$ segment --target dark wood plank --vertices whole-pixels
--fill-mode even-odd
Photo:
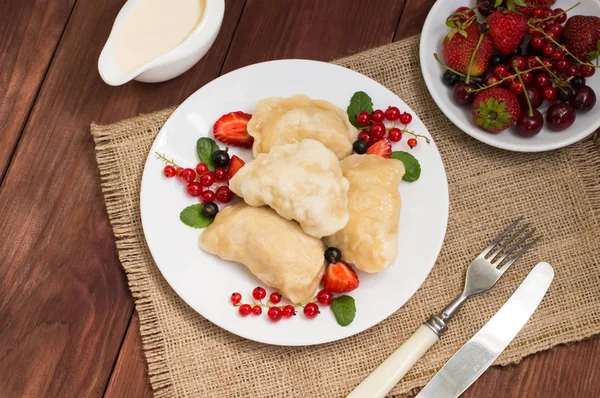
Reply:
[[[147,375],[146,362],[142,348],[139,326],[139,318],[136,311],[131,321],[108,386],[105,395],[106,398],[120,398],[124,397],[149,398],[153,396]]]
[[[1,46],[0,59],[0,100],[0,181],[1,181],[20,133],[51,60],[75,2],[75,0],[46,1],[42,0],[4,0],[0,5],[0,40]]]
[[[528,398],[551,397],[600,397],[600,367],[597,363],[600,356],[600,335],[584,342],[558,347],[551,350],[528,357],[518,365],[504,368],[495,367],[490,369],[468,390],[461,396],[465,398],[494,397],[517,397]],[[412,0],[407,3],[402,15],[394,40],[400,40],[421,32],[424,21],[435,0]]]
[[[160,85],[130,84],[120,87],[109,87],[101,81],[96,69],[97,59],[114,19],[124,0],[78,0],[0,190],[0,223],[4,231],[0,248],[0,384],[0,395],[12,397],[21,396],[99,396],[104,392],[131,317],[132,303],[116,253],[113,237],[103,202],[89,124],[92,120],[104,123],[177,104],[219,73],[245,0],[227,0],[227,12],[220,35],[210,53],[197,65],[181,77]]]
[[[303,58],[326,61],[352,54],[368,48],[390,43],[396,29],[401,11],[404,5],[404,0],[351,1],[343,0],[249,0],[245,9],[224,66],[225,72],[254,63],[281,58]]]

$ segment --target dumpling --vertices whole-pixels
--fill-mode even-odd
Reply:
[[[329,246],[336,247],[342,251],[344,260],[355,264],[358,269],[371,273],[378,272],[386,268],[394,262],[397,256],[398,248],[398,234],[400,217],[401,201],[398,187],[405,171],[402,161],[386,159],[376,155],[360,155],[354,154],[340,161],[344,176],[350,181],[350,188],[348,192],[350,219],[346,226],[334,235],[325,238],[325,243]]]
[[[255,157],[261,153],[268,153],[274,147],[279,145],[299,142],[307,137],[321,142],[341,159],[351,154],[353,142],[357,139],[358,132],[349,121],[346,112],[329,102],[322,100],[314,100],[304,95],[297,95],[290,98],[270,98],[262,100],[257,104],[255,111],[247,126],[248,133],[254,138],[253,153]]]
[[[267,285],[279,291],[293,302],[298,303],[310,299],[317,289],[324,271],[324,247],[322,241],[305,234],[297,223],[283,219],[268,207],[254,208],[240,201],[240,203],[226,207],[218,213],[213,223],[202,232],[198,243],[202,249],[223,259],[242,263],[259,279]]]
[[[301,142],[274,147],[269,154],[261,154],[241,168],[230,181],[230,189],[250,205],[256,207],[268,205],[284,218],[297,221],[307,234],[319,238],[333,234],[343,228],[349,220],[347,192],[348,193],[349,182],[343,177],[339,162],[336,156],[320,142],[310,139],[306,139]]]

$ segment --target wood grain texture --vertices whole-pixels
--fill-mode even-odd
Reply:
[[[0,4],[0,157],[0,183],[16,143],[59,41],[74,4],[75,0],[58,0],[54,1],[32,0],[3,0]]]
[[[139,326],[139,318],[136,311],[134,314],[129,325],[125,338],[105,394],[105,398],[121,398],[125,397],[146,398],[150,398],[153,396],[147,376],[147,366],[142,347]]]
[[[407,1],[394,37],[394,42],[420,33],[428,13],[431,8],[436,1],[437,0],[412,0]]]
[[[179,103],[202,85],[216,77],[221,67],[244,4],[243,0],[227,1],[227,13],[219,37],[211,51],[201,62],[181,77],[160,85],[132,83],[122,87],[109,87],[100,80],[96,67],[100,51],[123,0],[78,0],[0,190],[0,223],[3,229],[0,255],[0,396],[16,397],[99,396],[104,392],[130,320],[133,305],[117,255],[113,236],[104,207],[89,126],[90,121],[105,123]]]
[[[224,66],[224,73],[251,64],[269,60],[287,58],[303,58],[327,61],[355,53],[365,49],[389,43],[393,37],[404,4],[404,0],[380,0],[362,1],[332,0],[249,0],[242,16]]]

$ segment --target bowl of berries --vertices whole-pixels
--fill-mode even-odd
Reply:
[[[420,46],[421,69],[428,89],[437,105],[454,124],[472,137],[489,145],[507,150],[523,152],[539,152],[562,148],[581,140],[600,128],[600,105],[596,104],[600,86],[599,68],[600,42],[600,1],[543,0],[439,0],[432,8],[424,25]]]

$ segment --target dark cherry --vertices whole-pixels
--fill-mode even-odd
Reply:
[[[570,102],[574,109],[579,111],[586,112],[590,110],[595,106],[596,102],[596,95],[593,89],[588,86],[582,86],[577,89],[573,97]]]
[[[575,116],[575,111],[571,105],[564,103],[557,102],[550,106],[547,111],[546,118],[547,123],[549,128],[554,131],[562,131],[568,128],[574,123],[576,115]]]
[[[453,86],[460,81],[460,76],[453,72],[449,70],[446,70],[443,75],[442,79],[444,84],[450,87],[454,87]]]
[[[560,101],[565,103],[570,102],[574,95],[574,91],[571,87],[567,86],[562,87],[558,88],[558,95],[557,99]]]
[[[516,130],[518,134],[524,137],[531,137],[536,135],[542,130],[544,123],[543,116],[538,110],[534,109],[531,117],[528,111],[523,110],[520,114],[516,122]]]
[[[571,84],[573,88],[577,89],[578,88],[586,85],[586,80],[584,76],[578,75],[579,76],[575,76],[571,81]]]
[[[504,55],[500,54],[494,54],[490,59],[490,63],[489,61],[490,66],[494,67],[497,65],[506,63],[506,58]]]
[[[534,109],[540,107],[544,101],[540,91],[536,88],[532,86],[527,86],[527,93],[529,97],[531,104]],[[526,100],[525,95],[519,95],[519,99],[520,103],[522,109],[528,109],[528,105]]]
[[[521,56],[523,55],[523,51],[521,45],[519,45],[515,51],[510,55],[513,56]]]
[[[454,86],[453,91],[453,98],[455,102],[459,105],[464,106],[468,106],[472,104],[477,93],[469,90],[476,90],[478,86],[472,83],[467,84],[467,83],[461,81]]]
[[[492,0],[477,0],[478,10],[481,14],[482,16],[487,17],[495,11],[496,9],[494,6],[494,1]]]

